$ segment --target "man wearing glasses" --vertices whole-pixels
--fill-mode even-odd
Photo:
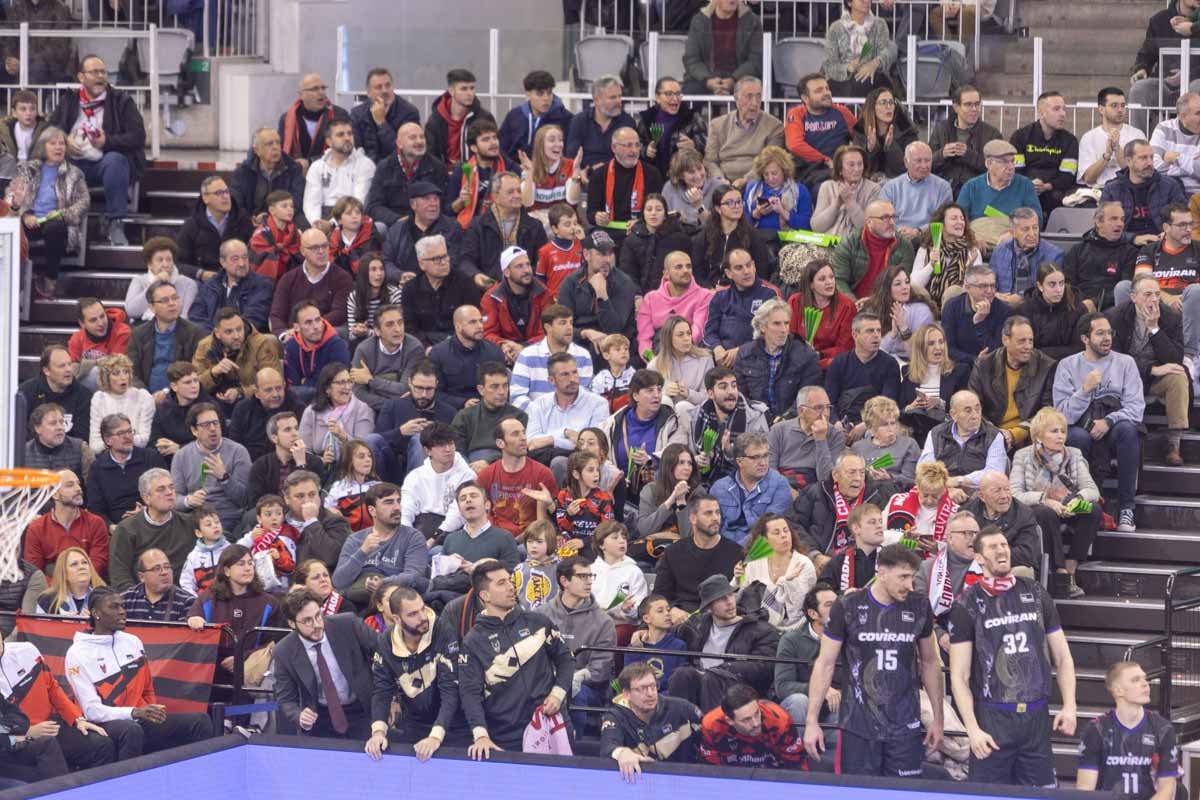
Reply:
[[[953,115],[935,125],[930,134],[929,145],[933,152],[933,172],[951,183],[953,193],[957,194],[968,181],[986,171],[984,148],[988,142],[1001,139],[1001,133],[994,127],[981,119],[983,105],[980,92],[968,83],[958,88],[952,99]]]
[[[347,298],[353,286],[353,278],[350,273],[331,264],[329,243],[326,234],[316,228],[310,228],[301,235],[301,254],[304,259],[302,269],[290,269],[276,284],[274,298],[269,315],[271,331],[285,341],[291,337],[289,320],[301,302],[308,301],[315,305],[321,314],[334,328],[347,322]],[[348,352],[342,363],[349,363]]]
[[[153,322],[137,326],[130,339],[129,354],[133,367],[133,378],[153,394],[168,388],[167,367],[177,361],[191,361],[204,331],[200,327],[181,317],[181,295],[174,285],[164,280],[157,280],[145,291],[145,298],[153,315]]]
[[[208,281],[221,268],[220,255],[221,244],[233,238],[246,243],[254,233],[254,229],[247,210],[235,206],[230,190],[224,179],[218,175],[211,175],[203,180],[200,189],[200,197],[190,218],[185,221],[176,240],[180,271],[200,282]]]
[[[173,483],[180,491],[177,505],[180,510],[193,510],[207,504],[216,508],[225,531],[232,531],[241,519],[244,508],[256,499],[248,496],[247,490],[251,463],[248,452],[241,444],[223,437],[221,418],[214,403],[202,402],[193,405],[187,415],[187,425],[196,439],[179,450],[172,460],[171,472]]]
[[[139,582],[125,590],[121,595],[128,621],[145,620],[167,622],[185,621],[196,596],[174,584],[171,565],[165,553],[158,549],[150,549],[143,552],[136,562],[136,576]]]
[[[942,322],[951,358],[957,363],[974,364],[978,357],[987,355],[1001,346],[1004,323],[1010,313],[1009,307],[997,297],[997,277],[986,264],[970,266],[966,271],[964,279],[965,292],[954,297],[944,305]]]
[[[616,647],[615,623],[605,610],[598,606],[591,593],[595,577],[590,560],[578,555],[561,560],[556,569],[556,577],[560,590],[556,597],[540,610],[558,629],[574,656],[583,647]],[[571,705],[592,707],[604,705],[608,698],[608,683],[614,676],[614,654],[610,652],[594,651],[577,657],[572,682]],[[587,716],[575,711],[571,716],[577,732],[582,731]]]
[[[327,95],[327,86],[319,74],[305,74],[298,87],[298,98],[281,116],[278,123],[278,130],[284,154],[296,160],[302,170],[307,171],[311,160],[321,156],[327,145],[326,133],[329,123],[335,120],[350,120],[350,115],[344,108],[332,104]]]
[[[830,478],[835,461],[846,448],[845,434],[841,426],[829,423],[833,410],[828,393],[821,386],[805,386],[798,391],[796,404],[797,418],[778,422],[770,431],[768,438],[771,466],[779,471],[799,488]]]
[[[897,215],[895,207],[887,200],[877,200],[870,203],[865,210],[865,224],[861,231],[855,230],[843,237],[833,253],[832,262],[839,292],[861,298],[868,298],[874,290],[876,278],[891,266],[902,265],[906,272],[911,272],[915,254],[912,244],[904,237],[897,237]]]
[[[123,519],[141,511],[141,505],[137,485],[141,475],[151,469],[166,467],[163,459],[155,449],[134,446],[132,422],[125,414],[116,413],[104,417],[100,425],[100,435],[106,449],[97,456],[87,474],[86,485],[87,508],[105,519],[111,529]]]
[[[925,558],[918,569],[914,583],[914,589],[927,594],[934,616],[934,632],[940,648],[944,651],[943,658],[948,659],[950,640],[948,629],[951,609],[965,588],[974,584],[982,577],[982,569],[975,560],[974,541],[981,527],[970,511],[958,511],[951,515],[946,523],[945,540],[937,554],[932,558]]]
[[[784,514],[792,502],[789,482],[777,471],[769,467],[768,436],[757,431],[739,435],[735,443],[736,473],[724,477],[713,484],[711,491],[720,504],[722,521],[721,536],[743,545],[759,516],[767,513]]]
[[[83,173],[88,185],[104,187],[105,214],[110,245],[124,247],[129,245],[124,229],[124,221],[128,211],[130,185],[145,171],[146,163],[144,152],[146,140],[143,118],[131,96],[110,86],[108,82],[108,71],[103,60],[93,54],[82,58],[77,78],[82,88],[77,92],[64,92],[62,102],[50,117],[50,123],[68,132],[67,155]]]

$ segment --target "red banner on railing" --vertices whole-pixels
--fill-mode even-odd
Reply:
[[[198,632],[185,627],[130,625],[124,631],[137,637],[144,643],[158,701],[170,712],[178,713],[207,711],[221,633],[221,629],[208,627]],[[36,645],[55,678],[69,695],[73,695],[65,675],[64,660],[76,632],[88,630],[85,621],[50,617],[29,617],[18,615],[15,627],[21,639]]]

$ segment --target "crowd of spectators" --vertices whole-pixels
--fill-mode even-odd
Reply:
[[[330,103],[322,76],[305,75],[276,129],[262,128],[233,176],[203,179],[194,212],[176,239],[149,238],[122,310],[82,297],[70,345],[47,347],[22,393],[30,411],[25,463],[61,472],[51,507],[27,529],[18,586],[0,585],[0,608],[91,620],[68,654],[73,693],[31,705],[0,680],[7,711],[27,715],[29,741],[53,737],[62,753],[25,752],[40,777],[208,736],[207,719],[164,712],[142,667],[120,695],[103,690],[113,669],[130,672],[142,645],[122,630],[129,619],[232,625],[241,645],[220,650],[218,680],[257,654],[255,625],[287,627],[270,670],[279,729],[363,740],[372,758],[402,740],[426,760],[443,744],[518,751],[532,713],[564,713],[575,736],[595,735],[630,780],[647,760],[832,769],[819,725],[841,716],[844,772],[907,776],[927,747],[951,776],[1042,786],[1051,660],[1064,693],[1055,728],[1074,732],[1073,671],[1051,598],[1083,597],[1076,575],[1101,528],[1131,532],[1149,403],[1164,407],[1164,462],[1183,465],[1200,337],[1200,264],[1189,206],[1200,94],[1180,93],[1177,115],[1145,133],[1129,124],[1122,89],[1099,91],[1101,125],[1075,139],[1061,93],[1038,97],[1036,120],[1005,138],[982,119],[982,93],[964,80],[955,85],[951,114],[922,141],[889,74],[896,57],[886,22],[857,0],[829,27],[826,66],[798,82],[799,102],[780,120],[762,106],[761,23],[744,2],[714,0],[693,16],[681,78],[661,77],[649,109],[627,114],[619,76],[596,79],[590,105],[572,115],[540,69],[525,78],[526,100],[498,122],[480,103],[470,71],[456,68],[424,122],[383,68],[367,74],[367,100],[348,111]],[[129,183],[144,166],[142,122],[97,56],[84,56],[77,76],[82,85],[34,132],[25,93],[13,95],[20,166],[7,200],[39,252],[39,291],[49,295],[88,204],[86,183],[104,184],[110,242],[121,246]],[[989,653],[988,625],[959,599],[969,591],[983,610],[1030,597],[1027,655],[1043,681],[1009,689],[1043,709],[1027,741],[1013,736],[970,672],[972,647]],[[1050,214],[1085,188],[1096,189],[1094,228],[1065,252],[1040,235]],[[878,658],[899,699],[885,714],[879,692],[835,664]],[[1142,708],[1125,665],[1109,676],[1118,719],[1133,724]],[[902,649],[865,649],[886,621],[863,603],[898,610]],[[729,113],[710,119],[680,99],[694,93],[731,96]],[[1036,767],[1001,775],[987,748],[1030,752]],[[973,757],[941,738],[959,714]],[[859,115],[832,95],[866,95]],[[96,650],[125,643],[115,665]],[[1147,780],[1174,780],[1170,760]],[[725,657],[784,657],[776,666]],[[935,666],[951,661],[952,693]]]

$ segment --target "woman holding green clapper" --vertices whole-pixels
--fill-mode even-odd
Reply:
[[[922,326],[934,322],[937,310],[923,290],[913,288],[908,274],[902,266],[897,265],[888,268],[877,280],[875,290],[862,308],[879,315],[884,336],[881,345],[881,351],[903,362],[909,358],[910,342],[913,332]]]
[[[966,267],[983,263],[982,253],[968,224],[966,212],[956,204],[946,204],[936,210],[931,221],[943,224],[940,240],[936,247],[928,231],[922,237],[914,261],[911,277],[914,286],[926,290],[937,307],[943,307],[947,301],[963,291],[963,283]]]
[[[851,334],[851,325],[857,310],[855,298],[838,292],[833,268],[828,260],[818,259],[808,263],[802,271],[797,291],[787,300],[792,312],[790,333],[807,341],[818,354],[820,369],[825,370],[836,356],[853,348],[854,344]],[[820,314],[820,322],[815,332],[808,331],[805,319],[807,308],[816,308]]]
[[[891,47],[891,35],[886,21],[871,13],[871,0],[843,0],[844,11],[842,17],[829,26],[825,40],[825,59],[820,72],[827,77],[834,95],[840,97],[861,97],[875,87],[891,86],[887,74],[895,59],[894,51]]]
[[[1059,597],[1081,598],[1085,592],[1074,582],[1078,564],[1086,559],[1102,522],[1099,491],[1091,475],[1087,460],[1077,448],[1066,446],[1068,425],[1063,414],[1051,406],[1040,410],[1030,422],[1031,445],[1014,453],[1010,478],[1013,498],[1031,508],[1043,533],[1043,548],[1050,556],[1052,568],[1056,574],[1051,584],[1052,595]],[[1065,525],[1071,532],[1070,554],[1065,553],[1061,529]]]
[[[755,584],[762,585],[761,606],[767,613],[769,622],[778,629],[785,630],[797,627],[806,621],[802,606],[804,598],[815,584],[817,577],[815,569],[807,554],[807,549],[784,517],[778,514],[766,513],[759,517],[752,529],[746,547],[745,572],[738,591],[739,599],[749,591],[755,591]],[[764,540],[770,545],[770,552],[765,558],[749,558],[759,540]]]

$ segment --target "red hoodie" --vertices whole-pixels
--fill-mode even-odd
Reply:
[[[77,363],[84,359],[97,360],[109,355],[127,354],[131,331],[126,321],[126,313],[121,308],[105,308],[109,322],[105,337],[96,340],[81,327],[70,337],[67,347],[71,360]]]
[[[450,111],[451,99],[447,93],[438,103],[436,107],[437,111],[447,124],[448,129],[446,158],[447,164],[453,166],[462,160],[461,143],[461,130],[467,117],[466,115],[461,119],[455,120]]]
[[[328,321],[322,318],[324,329],[321,339],[316,344],[310,344],[303,336],[297,335],[293,337],[299,349],[299,364],[302,377],[306,380],[318,371],[316,365],[317,352],[328,342],[338,335],[336,330]]]

